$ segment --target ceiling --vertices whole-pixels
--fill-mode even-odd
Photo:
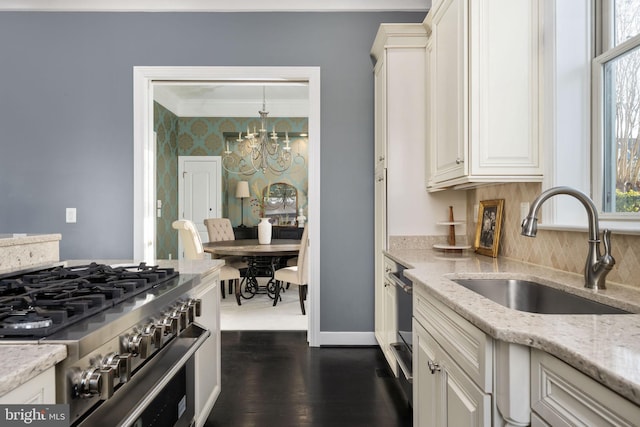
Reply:
[[[264,95],[265,105],[270,117],[308,117],[309,105],[308,83],[259,82],[189,83],[174,83],[154,83],[154,100],[180,117],[249,117],[258,116],[258,111],[262,109]]]
[[[190,11],[213,12],[243,12],[250,11],[259,12],[278,11],[283,12],[302,11],[306,12],[355,11],[427,11],[431,4],[431,0],[309,0],[303,1],[295,0],[142,0],[13,0],[0,2],[0,10],[79,11]]]

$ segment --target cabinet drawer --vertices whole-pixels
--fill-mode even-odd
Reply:
[[[560,426],[636,426],[640,416],[640,408],[634,404],[577,370],[547,353],[537,350],[532,350],[531,355],[531,408],[549,425]]]
[[[413,299],[413,311],[415,319],[438,341],[442,347],[462,369],[484,392],[491,393],[493,382],[492,376],[493,342],[490,337],[442,303],[431,297],[418,286],[414,286]]]

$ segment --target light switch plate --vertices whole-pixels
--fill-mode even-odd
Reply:
[[[66,208],[66,223],[76,223],[76,208]]]

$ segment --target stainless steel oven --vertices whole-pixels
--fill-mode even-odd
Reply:
[[[211,333],[193,323],[147,364],[142,367],[140,372],[125,385],[122,391],[105,402],[92,412],[77,425],[81,427],[103,427],[121,426],[144,427],[187,427],[191,425],[195,416],[194,403],[195,399],[194,380],[194,354]]]
[[[412,404],[412,322],[412,282],[404,276],[403,271],[407,268],[399,263],[395,263],[387,272],[385,280],[390,281],[394,286],[396,290],[396,341],[391,344],[391,350],[394,355],[400,369],[401,373],[399,377],[400,384],[407,398],[410,405]]]
[[[198,406],[194,402],[202,388],[195,376],[195,364],[206,358],[198,349],[211,346],[211,322],[203,321],[216,311],[217,292],[195,274],[181,274],[172,267],[148,266],[144,263],[111,265],[94,263],[74,265],[64,263],[47,269],[18,272],[0,276],[0,341],[22,343],[34,342],[64,344],[67,348],[67,358],[56,365],[56,403],[69,405],[70,423],[74,426],[191,426]]]

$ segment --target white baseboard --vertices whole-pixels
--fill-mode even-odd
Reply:
[[[374,332],[326,332],[320,331],[320,346],[365,346],[378,345]]]

